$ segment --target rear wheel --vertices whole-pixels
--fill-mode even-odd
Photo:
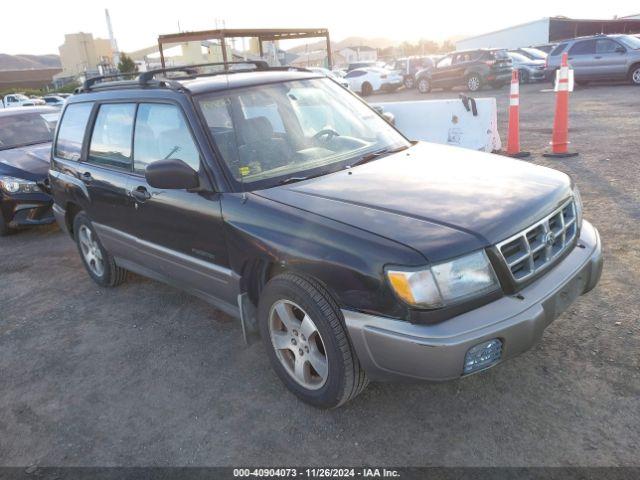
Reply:
[[[472,73],[474,74],[470,74],[467,78],[467,89],[472,92],[475,92],[481,89],[482,85],[482,82],[480,76],[476,73]]]
[[[123,283],[126,279],[127,271],[121,267],[117,266],[113,258],[103,247],[90,221],[84,212],[81,212],[76,215],[73,225],[73,231],[77,246],[84,265],[91,278],[99,285],[105,287],[113,287]]]
[[[521,84],[525,84],[529,83],[530,79],[529,76],[529,72],[526,70],[519,70],[518,74],[519,78],[519,83]]]
[[[633,85],[640,86],[640,64],[633,66],[630,71],[629,76],[630,81]]]
[[[418,81],[418,91],[423,94],[429,93],[431,89],[431,84],[428,78],[420,78]]]
[[[285,273],[274,278],[267,283],[260,298],[258,312],[261,334],[273,368],[286,387],[303,401],[320,408],[333,408],[341,405],[358,395],[366,386],[368,381],[350,344],[339,307],[323,286],[312,279],[289,273]]]
[[[364,97],[369,96],[373,93],[373,89],[371,85],[367,82],[366,82],[362,85],[361,90],[361,95]]]

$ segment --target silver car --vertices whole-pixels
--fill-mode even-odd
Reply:
[[[546,75],[545,70],[545,60],[541,59],[535,59],[527,58],[526,56],[515,51],[509,51],[508,54],[512,61],[513,68],[518,70],[520,83],[524,84],[537,81],[544,80]]]
[[[568,52],[569,63],[574,71],[576,83],[583,85],[590,81],[603,80],[629,80],[632,84],[640,85],[640,39],[631,35],[598,35],[594,36],[577,38],[560,43],[550,54],[547,60],[547,79],[553,82],[555,78],[555,72],[560,66],[562,53]]]

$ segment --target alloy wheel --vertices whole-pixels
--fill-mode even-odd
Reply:
[[[93,233],[86,225],[82,225],[78,233],[79,242],[83,257],[90,270],[98,277],[102,277],[104,270],[104,263],[101,249],[96,240]]]
[[[632,75],[632,80],[634,84],[639,85],[640,85],[640,68],[636,68]]]
[[[472,75],[468,80],[468,89],[471,91],[476,91],[479,89],[480,85],[480,80],[478,76],[476,75]]]
[[[268,324],[271,342],[277,357],[287,372],[298,384],[307,389],[312,390],[320,389],[326,382],[328,375],[328,360],[323,340],[315,324],[309,315],[297,304],[288,300],[279,300],[272,305],[269,315]]]

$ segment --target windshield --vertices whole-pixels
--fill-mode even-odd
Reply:
[[[409,142],[374,111],[353,95],[328,79],[309,79],[259,86],[200,96],[198,101],[212,137],[234,181],[250,189],[268,188],[282,182],[316,176],[338,170],[357,162],[368,154],[410,146]]]
[[[629,48],[634,49],[640,49],[640,38],[638,38],[634,36],[629,35],[625,35],[617,38],[619,41]]]
[[[21,113],[14,115],[0,116],[0,150],[4,150],[32,144],[49,142],[52,141],[54,131],[59,114],[55,113]]]

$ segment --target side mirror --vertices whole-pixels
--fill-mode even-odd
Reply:
[[[626,49],[622,46],[617,46],[615,50],[616,53],[626,53]]]
[[[147,182],[151,187],[163,189],[193,189],[199,187],[199,180],[197,172],[183,161],[178,159],[164,159],[149,164],[145,169],[145,178]]]

